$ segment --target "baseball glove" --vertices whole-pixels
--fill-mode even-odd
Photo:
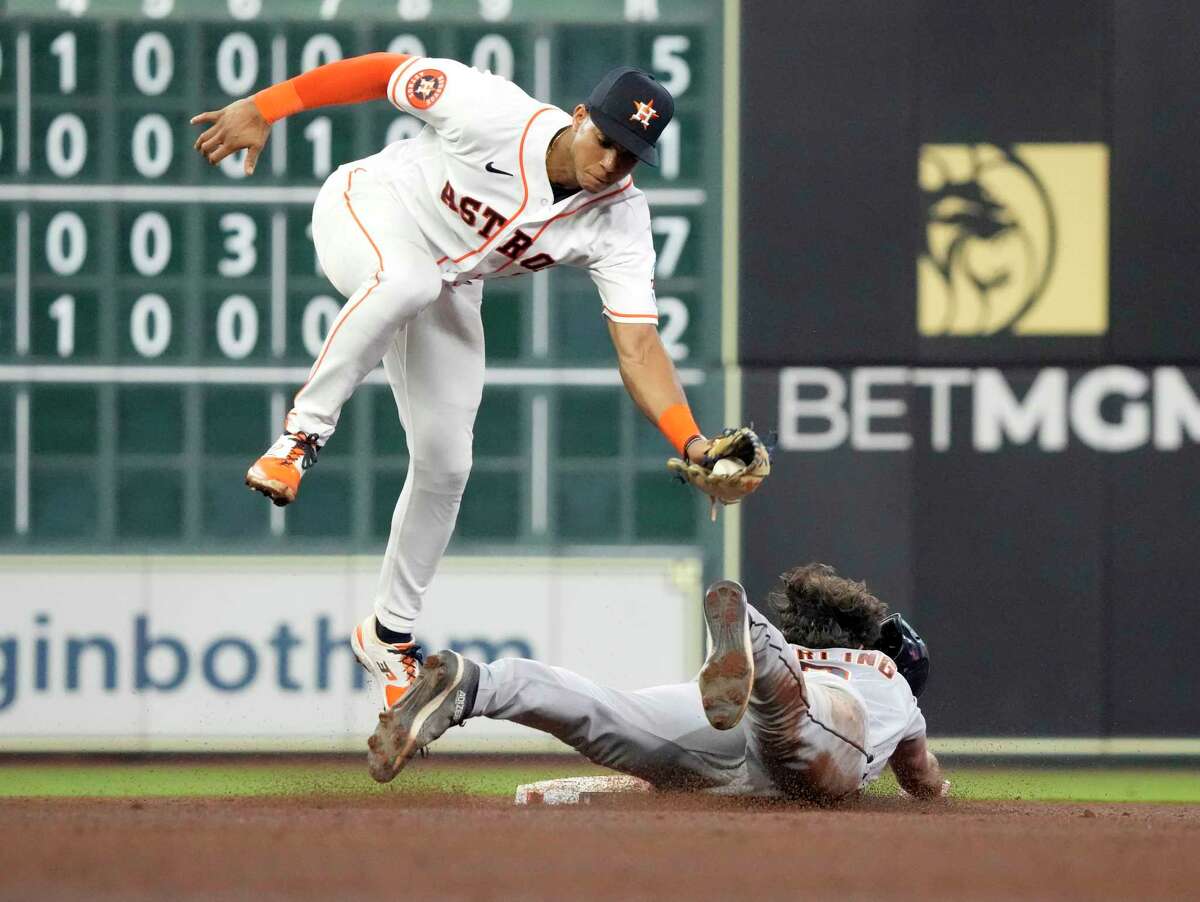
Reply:
[[[725,430],[711,441],[701,462],[697,464],[678,458],[669,459],[667,465],[682,481],[689,483],[709,496],[711,503],[711,516],[715,521],[718,502],[725,505],[738,503],[747,495],[756,490],[770,472],[770,455],[767,448],[755,432],[748,426]]]

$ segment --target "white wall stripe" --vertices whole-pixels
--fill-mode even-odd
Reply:
[[[296,204],[312,204],[320,188],[298,186],[148,185],[18,184],[0,185],[0,201],[17,202],[115,202],[150,203]],[[707,192],[702,189],[648,189],[644,192],[651,206],[701,206],[707,201]]]
[[[542,535],[547,531],[548,521],[549,452],[548,421],[548,398],[542,394],[533,398],[531,409],[531,430],[532,434],[530,466],[531,516],[531,531],[536,535]]]
[[[221,384],[302,385],[309,372],[309,367],[153,366],[124,366],[36,364],[0,365],[0,383]],[[488,367],[485,372],[487,384],[509,386],[617,386],[622,384],[617,368],[556,368]],[[682,369],[678,371],[682,385],[693,386],[704,384],[706,376],[701,369]],[[387,380],[382,367],[368,374],[365,382],[384,385]]]
[[[273,440],[275,431],[282,432],[282,424],[287,412],[285,406],[288,400],[282,391],[272,392],[270,414],[271,420],[268,431],[269,441]],[[270,508],[269,521],[269,528],[272,536],[283,536],[286,526],[286,508],[272,504]]]
[[[545,358],[549,352],[549,272],[536,272],[532,277],[532,353],[534,357]]]
[[[287,311],[287,233],[286,213],[276,212],[271,217],[271,287],[270,294],[271,344],[272,356],[282,357],[286,351],[287,331],[286,315]]]
[[[14,517],[14,529],[17,534],[23,535],[28,533],[30,525],[30,400],[28,389],[17,392],[16,398],[14,432],[15,452]]]
[[[32,137],[31,106],[30,39],[28,33],[22,32],[17,36],[16,51],[16,82],[17,96],[16,143],[16,168],[18,173],[23,174],[29,171],[31,163],[31,141]]]
[[[535,39],[534,48],[534,97],[545,102],[551,102],[551,59],[550,38],[542,36]]]
[[[284,118],[273,124],[270,137],[271,171],[276,176],[286,176],[287,164],[287,119]],[[271,76],[273,85],[287,80],[286,38],[280,34],[272,39],[271,58]]]
[[[14,340],[15,350],[18,355],[27,355],[30,349],[30,277],[31,237],[30,214],[26,211],[20,211],[16,218],[15,277],[14,288]]]

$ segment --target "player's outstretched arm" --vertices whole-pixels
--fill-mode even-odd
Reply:
[[[929,749],[924,735],[901,741],[890,759],[890,764],[901,788],[911,796],[921,799],[928,799],[949,796],[950,784],[944,777],[937,759]]]
[[[690,461],[698,463],[702,460],[709,443],[696,424],[691,414],[673,362],[664,347],[655,326],[647,323],[619,323],[608,320],[609,333],[617,353],[620,374],[628,393],[646,417],[656,424],[681,455],[686,453]]]
[[[247,150],[245,169],[247,175],[252,174],[259,156],[267,141],[272,122],[306,109],[385,98],[391,74],[410,57],[402,54],[373,53],[328,64],[267,88],[251,97],[235,101],[221,110],[204,112],[190,119],[191,124],[209,124],[208,128],[197,138],[194,147],[211,164],[215,165],[228,156],[243,149]]]

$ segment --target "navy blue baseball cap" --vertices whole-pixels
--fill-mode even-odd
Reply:
[[[649,73],[634,67],[618,67],[608,72],[593,89],[587,103],[589,113],[594,122],[610,140],[632,153],[640,160],[651,165],[657,165],[659,157],[655,145],[660,135],[673,116],[674,102],[671,93]]]

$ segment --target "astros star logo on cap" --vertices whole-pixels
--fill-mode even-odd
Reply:
[[[636,112],[628,118],[633,121],[640,123],[644,129],[648,129],[652,119],[659,117],[660,113],[653,108],[653,99],[649,102],[634,101]]]

